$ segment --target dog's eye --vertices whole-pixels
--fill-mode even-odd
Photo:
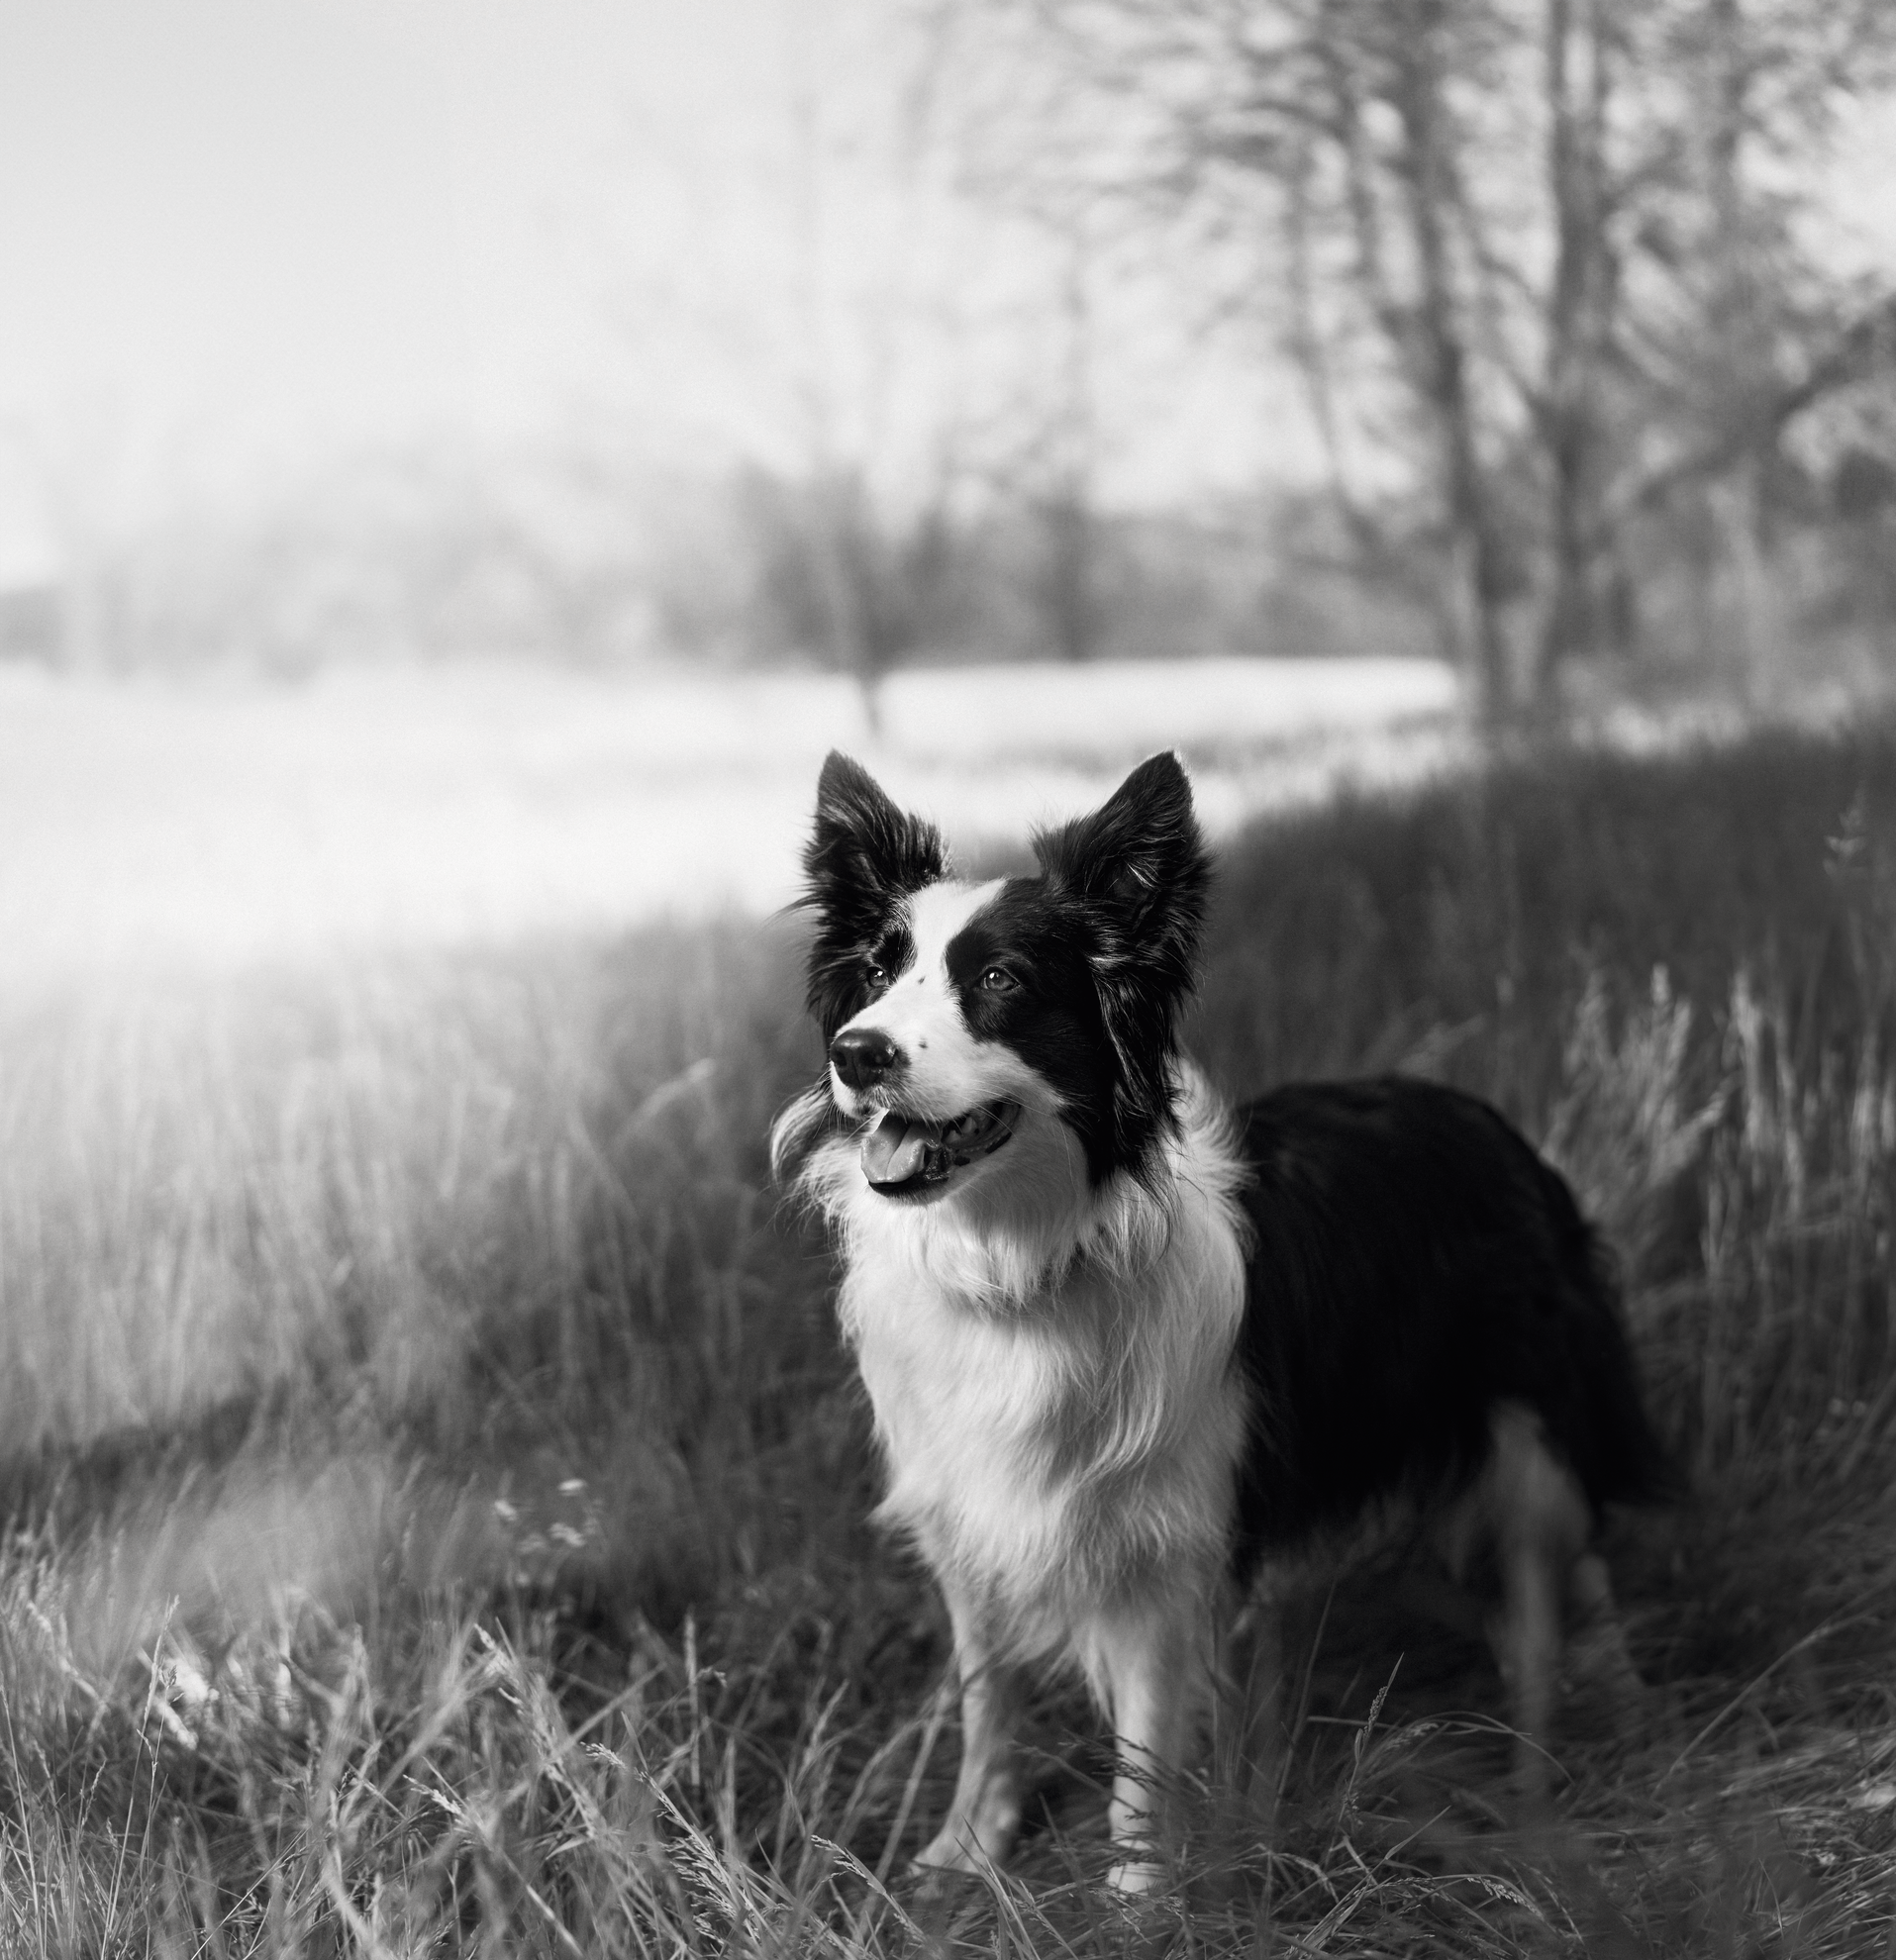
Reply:
[[[862,975],[865,986],[873,990],[880,990],[886,986],[888,978],[886,970],[878,963],[872,960],[865,962]]]
[[[1018,985],[1013,975],[1001,966],[991,966],[980,975],[979,985],[982,990],[1000,993],[1012,991]]]

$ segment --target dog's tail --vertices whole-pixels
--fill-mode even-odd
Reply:
[[[1606,1502],[1637,1504],[1668,1502],[1684,1494],[1685,1482],[1678,1465],[1656,1430],[1646,1406],[1629,1326],[1619,1260],[1609,1242],[1580,1213],[1565,1180],[1544,1163],[1540,1165],[1549,1210],[1563,1240],[1572,1326],[1586,1334],[1569,1350],[1569,1391],[1577,1395],[1587,1414],[1569,1444],[1595,1512]]]

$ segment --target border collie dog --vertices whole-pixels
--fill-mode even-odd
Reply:
[[[1567,1599],[1605,1624],[1616,1678],[1629,1674],[1593,1534],[1604,1503],[1653,1494],[1664,1469],[1643,1410],[1607,1260],[1563,1182],[1493,1110],[1466,1095],[1405,1079],[1290,1086],[1229,1113],[1175,1046],[1175,1020],[1193,982],[1210,870],[1182,765],[1169,753],[1148,759],[1096,813],[1035,838],[1040,876],[972,883],[951,876],[939,832],[897,808],[857,764],[833,752],[821,772],[805,902],[815,913],[807,997],[828,1048],[826,1077],[777,1119],[772,1160],[826,1216],[844,1259],[840,1317],[869,1394],[889,1479],[881,1516],[911,1538],[939,1580],[950,1614],[962,1697],[963,1762],[948,1818],[918,1863],[961,1870],[1008,1856],[1022,1817],[1024,1681],[1035,1666],[1077,1665],[1112,1723],[1118,1764],[1109,1813],[1122,1888],[1154,1884],[1174,1787],[1219,1688],[1237,1693],[1253,1777],[1277,1730],[1275,1607],[1302,1571],[1390,1523],[1416,1531],[1455,1575],[1491,1559],[1501,1603],[1490,1623],[1521,1737],[1516,1775],[1535,1785]]]

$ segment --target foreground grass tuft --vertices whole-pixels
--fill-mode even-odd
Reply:
[[[1896,1346],[1889,1236],[1896,1138],[1896,741],[1783,741],[1650,764],[1578,755],[1396,805],[1355,804],[1261,831],[1229,853],[1192,1044],[1235,1094],[1285,1074],[1407,1066],[1496,1097],[1563,1164],[1617,1243],[1652,1403],[1691,1487],[1674,1509],[1616,1520],[1613,1553],[1651,1706],[1628,1736],[1576,1693],[1562,1715],[1560,1822],[1528,1840],[1506,1827],[1498,1684],[1478,1643],[1407,1617],[1374,1572],[1312,1604],[1299,1666],[1301,1728],[1270,1841],[1208,1794],[1170,1895],[1135,1912],[1103,1894],[1102,1761],[1084,1706],[1056,1691],[1045,1706],[1046,1809],[1017,1873],[923,1894],[904,1870],[947,1797],[956,1746],[941,1615],[918,1571],[862,1525],[874,1484],[860,1406],[829,1327],[829,1261],[766,1188],[764,1129],[816,1064],[785,930],[746,925],[82,999],[0,1030],[0,1285],[9,1535],[0,1551],[0,1948],[25,1952],[711,1954],[719,1952],[1884,1954],[1896,1946]]]

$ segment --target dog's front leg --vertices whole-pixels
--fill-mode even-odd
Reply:
[[[1098,1653],[1115,1733],[1117,1763],[1109,1815],[1117,1858],[1108,1882],[1124,1892],[1147,1893],[1162,1881],[1161,1856],[1175,1838],[1167,1814],[1192,1744],[1204,1690],[1207,1659],[1201,1588],[1185,1578],[1169,1596],[1155,1594],[1105,1618],[1098,1629]]]
[[[963,1737],[960,1769],[948,1813],[939,1831],[915,1861],[918,1869],[976,1872],[983,1861],[1005,1863],[1019,1834],[1023,1803],[1022,1768],[1016,1735],[1025,1700],[1023,1675],[1003,1660],[982,1632],[974,1604],[950,1595],[948,1601],[955,1641],[955,1661],[960,1683]]]

